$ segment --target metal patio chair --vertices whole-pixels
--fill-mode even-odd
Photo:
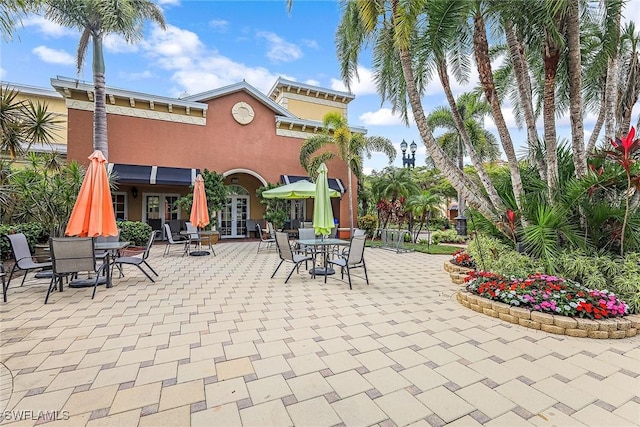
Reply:
[[[294,254],[289,242],[289,238],[287,232],[276,232],[276,245],[280,259],[281,260],[271,276],[272,279],[280,267],[285,262],[290,262],[294,264],[294,266],[284,282],[287,283],[294,270],[299,270],[300,263],[305,262],[305,268],[307,268],[307,262],[313,260],[313,256],[298,254]]]
[[[53,264],[50,262],[35,262],[29,248],[26,236],[22,233],[18,233],[16,234],[8,234],[7,237],[9,239],[15,259],[15,263],[9,275],[6,286],[8,288],[14,273],[16,269],[25,271],[21,284],[22,287],[29,271],[37,269],[41,270],[50,268]]]
[[[189,245],[189,240],[174,240],[174,238],[169,224],[165,222],[164,226],[167,239],[163,256],[165,256],[169,254],[171,248],[177,245],[177,246],[182,245],[182,256],[188,253]]]
[[[117,257],[113,262],[113,264],[121,268],[123,264],[124,265],[133,265],[140,269],[147,278],[153,282],[155,282],[153,278],[141,267],[144,265],[154,274],[158,277],[158,274],[147,262],[153,242],[156,236],[157,230],[151,232],[147,245],[144,252],[143,252],[141,257],[136,256],[128,257]]]
[[[361,235],[359,236],[354,236],[352,239],[347,253],[337,258],[327,260],[328,264],[336,265],[341,267],[341,278],[344,279],[344,270],[347,269],[349,288],[352,289],[351,275],[350,273],[351,269],[362,267],[364,270],[366,283],[369,285],[368,275],[364,258],[364,252],[366,239],[366,235]],[[327,277],[325,274],[325,284]]]
[[[276,239],[271,237],[272,236],[266,237],[265,236],[265,235],[260,225],[261,224],[256,223],[256,233],[260,240],[258,245],[257,252],[258,253],[259,253],[263,244],[267,246],[262,249],[262,250],[266,250],[271,249],[276,242]]]

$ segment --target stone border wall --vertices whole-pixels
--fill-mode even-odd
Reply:
[[[629,315],[622,318],[616,318],[597,320],[575,318],[529,310],[525,308],[511,306],[507,304],[491,300],[461,289],[457,291],[456,298],[460,304],[477,312],[518,325],[551,333],[576,337],[585,337],[601,339],[617,339],[636,336],[640,328],[640,315]],[[449,261],[444,262],[444,268],[449,274],[453,283],[462,285],[466,276],[472,269],[455,265]]]
[[[640,315],[631,315],[620,318],[615,318],[599,320],[576,318],[533,311],[526,308],[516,307],[503,303],[484,298],[464,290],[459,290],[456,295],[457,300],[464,306],[478,312],[518,325],[551,333],[576,337],[585,337],[603,339],[617,339],[636,336],[640,327]]]

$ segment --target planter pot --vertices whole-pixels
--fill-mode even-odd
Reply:
[[[37,262],[46,262],[50,261],[50,249],[49,244],[37,244],[35,245],[34,256]]]

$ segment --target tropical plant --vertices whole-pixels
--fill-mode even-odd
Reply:
[[[4,0],[0,9],[0,33],[5,41],[12,39],[14,31],[17,25],[22,25],[22,17],[31,11],[36,9],[37,7],[43,0]]]
[[[374,215],[365,215],[358,218],[358,227],[361,229],[366,230],[368,236],[373,237],[374,230],[378,227],[378,218]]]
[[[387,228],[388,222],[393,219],[396,223],[400,224],[400,217],[404,217],[403,212],[398,211],[398,207],[404,207],[406,200],[413,195],[418,194],[420,190],[413,175],[412,169],[406,168],[387,167],[382,174],[372,180],[372,194],[377,205],[378,217],[382,221],[381,228]]]
[[[483,127],[484,119],[491,111],[489,104],[480,100],[478,95],[474,93],[464,93],[457,98],[455,105],[467,138],[474,149],[480,162],[494,161],[499,158],[500,152],[497,141],[494,135]],[[442,129],[446,131],[435,139],[450,158],[456,161],[459,169],[464,170],[464,157],[468,152],[461,133],[458,129],[457,121],[451,109],[444,107],[436,107],[427,117],[427,122],[432,130]],[[458,198],[458,210],[462,215],[465,211],[465,204],[464,197],[460,194]]]
[[[48,105],[39,101],[34,102],[30,100],[20,100],[20,92],[8,86],[0,86],[0,151],[8,153],[11,160],[21,157],[29,150],[32,144],[50,144],[55,138],[56,132],[61,129],[60,124],[64,122],[54,113],[48,111]]]
[[[430,219],[440,214],[439,206],[440,206],[442,202],[439,196],[431,193],[427,190],[418,195],[411,196],[407,201],[407,207],[413,214],[419,218],[420,223],[417,231],[414,231],[413,242],[416,243],[421,232],[426,223],[427,230],[429,228],[429,223]]]
[[[263,192],[280,186],[282,184],[275,184],[269,183],[268,185],[259,187],[256,191],[256,195],[260,201],[261,204],[265,205],[265,210],[264,219],[272,223],[276,229],[282,229],[288,216],[287,214],[289,206],[288,204],[288,200],[273,198],[266,199],[262,195]]]
[[[85,169],[74,161],[60,168],[50,166],[57,163],[50,160],[56,154],[48,154],[40,155],[30,151],[25,159],[27,163],[24,167],[17,168],[10,178],[9,183],[11,198],[11,210],[7,214],[12,222],[22,223],[34,221],[40,223],[50,236],[63,236],[68,219],[75,204],[76,198],[83,181]]]
[[[143,34],[143,26],[147,20],[151,20],[164,29],[166,25],[161,8],[151,0],[44,0],[44,9],[45,17],[63,26],[78,29],[81,33],[76,59],[78,72],[81,71],[90,41],[92,42],[93,56],[92,62],[95,97],[93,149],[102,151],[103,155],[108,158],[105,69],[103,46],[105,35],[114,34],[122,36],[127,43],[134,43],[141,39]]]
[[[396,151],[389,139],[382,137],[366,137],[361,133],[351,131],[344,116],[336,112],[329,112],[323,118],[323,131],[305,140],[300,151],[300,162],[310,176],[315,177],[320,163],[326,162],[337,156],[346,163],[348,176],[347,183],[349,206],[350,230],[354,229],[353,197],[352,172],[361,180],[362,174],[362,162],[364,156],[370,157],[372,152],[379,151],[387,155],[390,164],[396,156]],[[336,150],[330,150],[331,145]]]

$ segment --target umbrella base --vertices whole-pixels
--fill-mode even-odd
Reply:
[[[310,275],[320,276],[324,276],[331,275],[335,274],[335,270],[333,268],[329,267],[325,268],[321,267],[316,267],[314,268],[309,270]]]
[[[68,285],[69,288],[75,288],[94,287],[95,285],[95,278],[91,279],[76,279],[71,281]],[[100,277],[98,281],[98,285],[103,285],[108,284],[107,282],[107,278],[105,277]]]
[[[210,255],[210,252],[208,251],[194,251],[189,253],[190,256],[205,256]]]

